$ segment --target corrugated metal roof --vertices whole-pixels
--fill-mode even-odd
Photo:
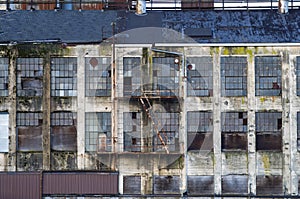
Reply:
[[[43,194],[48,195],[114,195],[118,194],[118,173],[104,173],[86,172],[54,173],[44,173],[43,180]]]
[[[20,172],[22,173],[0,173],[0,199],[37,199],[41,198],[40,181],[40,174],[38,173],[26,173]]]

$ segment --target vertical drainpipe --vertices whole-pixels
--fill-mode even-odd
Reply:
[[[144,0],[138,0],[136,6],[136,15],[145,15],[146,13],[146,1]]]
[[[278,9],[279,13],[286,14],[284,13],[288,13],[288,2],[290,1],[286,0],[279,0],[278,3]]]

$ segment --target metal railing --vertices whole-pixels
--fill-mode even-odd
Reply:
[[[0,0],[0,10],[51,10],[55,9],[76,10],[135,10],[136,0],[77,0]],[[255,0],[146,0],[147,10],[233,10],[268,9],[278,9],[278,0],[267,0],[263,1]],[[290,0],[288,3],[288,9],[300,9],[300,0]]]

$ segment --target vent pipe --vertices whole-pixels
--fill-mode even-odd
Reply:
[[[136,9],[136,14],[139,15],[145,15],[146,13],[146,0],[137,0]]]
[[[284,13],[288,13],[288,2],[290,1],[286,0],[279,0],[278,3],[278,9],[279,13],[286,14]]]

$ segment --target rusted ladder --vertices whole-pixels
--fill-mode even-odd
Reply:
[[[164,147],[164,148],[169,155],[169,151],[166,143],[163,139],[159,130],[158,125],[160,124],[156,124],[156,123],[153,118],[154,117],[155,117],[152,112],[152,107],[145,93],[143,95],[146,100],[148,107],[146,105],[144,101],[142,95],[139,99],[143,107],[146,112],[147,115],[151,121],[153,126],[154,126],[155,130],[160,141]],[[159,123],[159,120],[156,121]]]

